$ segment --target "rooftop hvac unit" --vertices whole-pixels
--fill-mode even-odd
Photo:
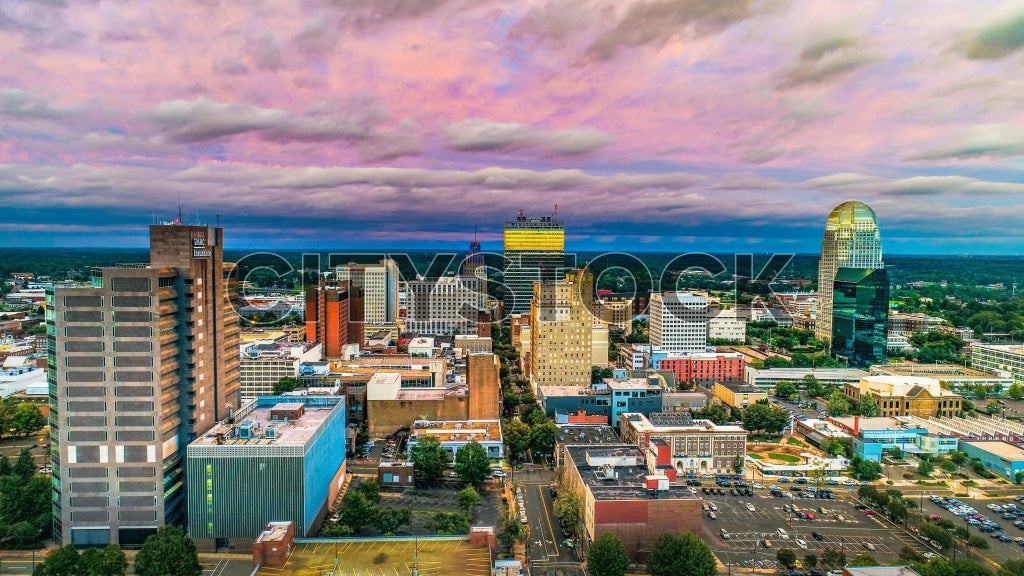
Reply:
[[[276,428],[272,426],[268,426],[264,431],[264,437],[268,439],[277,439],[277,432]]]
[[[245,421],[238,426],[237,430],[239,438],[245,440],[251,439],[255,437],[253,429],[253,423],[250,421]]]

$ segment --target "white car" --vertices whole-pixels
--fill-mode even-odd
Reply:
[[[929,559],[937,557],[937,554],[929,551],[923,553],[923,557],[927,559]]]
[[[747,504],[746,502],[746,507],[749,511],[753,512],[756,511],[756,510],[753,504],[748,502]]]
[[[795,542],[797,546],[801,549],[807,549],[808,545],[806,541],[802,539],[797,539],[793,542]]]
[[[787,540],[789,539],[789,535],[785,529],[780,527],[780,528],[776,529],[778,534],[781,539]]]
[[[753,483],[752,486],[755,489],[763,489],[764,487],[762,484],[758,483]]]
[[[713,511],[718,511],[718,509],[717,505],[713,502],[708,502],[708,504],[709,508]]]

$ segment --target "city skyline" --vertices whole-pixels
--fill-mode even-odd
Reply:
[[[193,217],[231,229],[229,248],[462,248],[477,235],[485,250],[501,251],[501,223],[521,209],[537,216],[555,211],[566,222],[566,249],[584,251],[817,252],[821,220],[842,200],[869,203],[884,225],[887,254],[1022,254],[1024,115],[1018,77],[1024,55],[1024,4],[1000,2],[850,6],[838,3],[666,0],[626,3],[468,3],[452,0],[361,4],[310,0],[294,6],[143,5],[14,2],[0,6],[0,53],[6,63],[0,90],[0,193],[8,210],[0,220],[0,246],[144,246],[150,222],[169,219],[180,202]]]

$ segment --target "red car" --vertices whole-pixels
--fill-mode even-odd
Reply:
[[[807,516],[807,520],[814,520],[814,515],[811,513],[809,512],[805,515]]]
[[[872,516],[876,514],[877,513],[873,510],[869,509],[866,509],[862,511],[865,515]]]
[[[937,521],[941,519],[941,516],[937,514],[933,514],[929,516],[930,520],[935,521]]]

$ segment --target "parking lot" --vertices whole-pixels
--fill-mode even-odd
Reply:
[[[1013,502],[1024,509],[1024,503],[1014,502],[1012,498],[1006,498],[998,500],[976,500],[965,498],[958,499],[963,503],[976,509],[978,513],[987,516],[1001,528],[992,532],[982,532],[979,527],[967,524],[966,520],[955,515],[946,509],[930,501],[927,496],[921,500],[923,506],[923,510],[926,515],[936,514],[943,518],[947,518],[954,522],[956,526],[962,526],[967,527],[970,534],[984,536],[989,543],[990,549],[979,552],[1000,564],[1007,560],[1020,558],[1024,550],[1021,545],[1012,541],[1008,542],[1002,542],[991,536],[1001,532],[1010,537],[1024,537],[1024,530],[1015,526],[1012,520],[1003,519],[999,514],[986,508],[990,504],[1003,504]]]
[[[846,490],[836,490],[838,498],[833,500],[791,497],[777,498],[770,496],[766,490],[755,490],[755,496],[731,496],[727,489],[724,495],[700,495],[706,502],[713,503],[717,509],[714,521],[705,517],[703,529],[709,542],[723,562],[751,567],[775,568],[775,554],[781,548],[790,548],[801,559],[808,554],[815,554],[820,559],[824,550],[833,549],[843,552],[849,560],[863,551],[882,562],[896,559],[900,549],[906,544],[923,553],[927,551],[925,547],[886,524],[875,516],[869,516],[855,509],[852,503],[842,500]],[[785,505],[795,506],[800,511],[811,512],[814,519],[801,520],[797,515],[786,511]],[[726,541],[719,534],[723,527],[731,537]],[[781,527],[788,533],[785,539],[777,532]],[[766,550],[760,542],[770,542],[771,548]],[[782,486],[785,494],[792,494],[786,486]],[[753,504],[753,512],[747,508],[746,503]],[[812,537],[812,532],[817,532],[821,538]]]

